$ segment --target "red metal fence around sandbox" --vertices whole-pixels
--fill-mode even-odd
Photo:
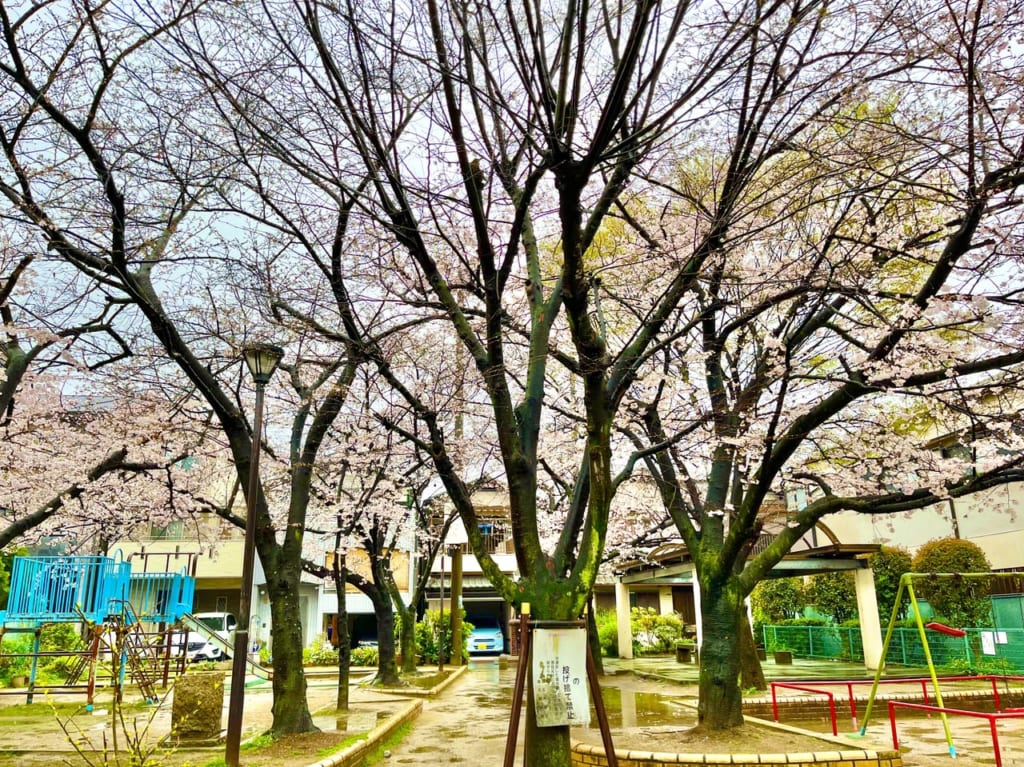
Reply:
[[[997,721],[1004,719],[1024,719],[1024,708],[1012,708],[1002,712],[994,713],[979,712],[898,701],[888,701],[890,723],[894,749],[899,751],[899,744],[895,714],[896,708],[902,708],[946,715],[957,715],[984,719],[988,721],[991,735],[996,767],[1002,767],[1001,751],[998,738]],[[951,756],[955,757],[955,752],[951,746]]]
[[[830,720],[833,736],[838,734],[835,694],[826,688],[831,687],[846,687],[854,731],[859,729],[855,699],[853,692],[854,687],[874,684],[872,679],[859,679],[857,680],[840,680],[788,682],[774,681],[770,683],[771,689],[773,720],[779,722],[779,712],[777,689],[789,689],[823,695],[826,697],[830,713]],[[1002,711],[1002,703],[998,688],[999,682],[1024,682],[1024,676],[988,675],[976,676],[945,676],[936,678],[938,682],[967,682],[990,681],[993,701],[997,713]],[[928,685],[932,684],[932,677],[887,678],[879,680],[878,685],[920,684],[923,704],[929,705]]]

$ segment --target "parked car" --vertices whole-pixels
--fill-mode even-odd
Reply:
[[[189,632],[187,636],[185,648],[188,662],[213,661],[218,661],[229,657],[218,644],[204,637],[196,632]]]
[[[187,633],[185,649],[187,659],[191,662],[198,661],[217,661],[230,658],[229,653],[224,650],[222,644],[204,633],[192,630]],[[233,647],[237,622],[234,614],[223,612],[202,612],[192,616],[210,632],[220,638],[227,647]]]
[[[475,626],[468,637],[468,650],[471,655],[480,654],[499,654],[504,652],[504,636],[500,625],[496,618],[475,617],[467,620]]]

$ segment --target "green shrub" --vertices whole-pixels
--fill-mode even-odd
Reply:
[[[671,651],[678,641],[683,639],[683,622],[677,613],[660,614],[653,608],[636,607],[631,609],[631,629],[634,655],[650,654]]]
[[[851,572],[831,572],[813,576],[806,591],[806,595],[819,614],[831,619],[831,622],[838,624],[856,615],[856,596],[854,578]]]
[[[339,659],[338,650],[329,645],[319,644],[317,646],[304,648],[303,651],[303,664],[314,666],[337,666]]]
[[[787,619],[801,615],[806,602],[803,585],[800,578],[783,578],[762,581],[757,584],[751,595],[751,605],[755,626],[755,635],[760,636],[762,625],[769,624],[777,624]]]
[[[619,657],[617,617],[614,610],[597,610],[594,617],[597,629],[598,638],[601,649],[602,655],[606,657]]]
[[[415,633],[418,659],[419,663],[434,664],[438,663],[438,622],[441,618],[438,610],[428,610],[421,621],[416,624]],[[446,659],[451,657],[451,634],[450,613],[446,610],[440,628],[441,644]],[[464,620],[462,626],[462,636],[463,640],[462,655],[463,663],[468,663],[469,659],[468,646],[468,638],[474,626]]]
[[[892,615],[902,574],[912,572],[912,558],[907,550],[897,547],[884,547],[869,558],[869,565],[872,570],[880,618],[884,626]],[[907,603],[906,595],[903,597],[898,615],[902,615]]]
[[[19,655],[31,652],[34,642],[34,637],[30,634],[6,634],[0,642],[0,684],[7,687],[11,686],[11,679],[16,676],[28,675],[31,665],[31,658],[25,657],[11,657],[15,655]]]
[[[830,625],[827,619],[815,617],[798,617],[796,618],[789,618],[779,621],[777,625],[794,626],[825,626]]]
[[[369,646],[358,646],[351,649],[350,665],[355,666],[377,666],[379,661],[378,648]]]
[[[926,579],[914,582],[915,595],[929,602],[937,615],[945,622],[958,627],[973,627],[989,624],[991,620],[990,586],[984,579],[942,578]],[[946,538],[929,541],[921,547],[913,559],[913,569],[915,573],[986,573],[991,571],[991,567],[983,551],[975,544],[961,539]]]

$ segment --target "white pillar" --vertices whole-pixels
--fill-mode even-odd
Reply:
[[[883,662],[882,654],[883,642],[875,588],[872,569],[868,568],[854,570],[855,584],[855,589],[865,665],[868,670],[877,670]]]
[[[674,612],[674,607],[671,586],[659,587],[659,613],[662,615],[667,615]]]
[[[629,593],[628,586],[620,581],[615,583],[615,593],[619,657],[625,659],[633,659]]]

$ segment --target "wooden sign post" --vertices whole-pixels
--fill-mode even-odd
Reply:
[[[552,629],[579,629],[586,632],[586,621],[532,621],[529,603],[523,603],[520,620],[519,662],[514,686],[504,762],[504,767],[514,767],[515,755],[523,698],[529,667],[534,661],[534,631]],[[606,711],[601,694],[595,663],[588,644],[585,640],[586,674],[609,767],[618,767]],[[554,673],[556,680],[564,677],[570,685],[572,675],[569,665],[560,670],[545,669],[546,674]],[[574,721],[573,701],[566,700],[566,722]],[[563,688],[566,697],[570,697],[570,691]],[[540,669],[535,669],[535,673],[540,673]]]

